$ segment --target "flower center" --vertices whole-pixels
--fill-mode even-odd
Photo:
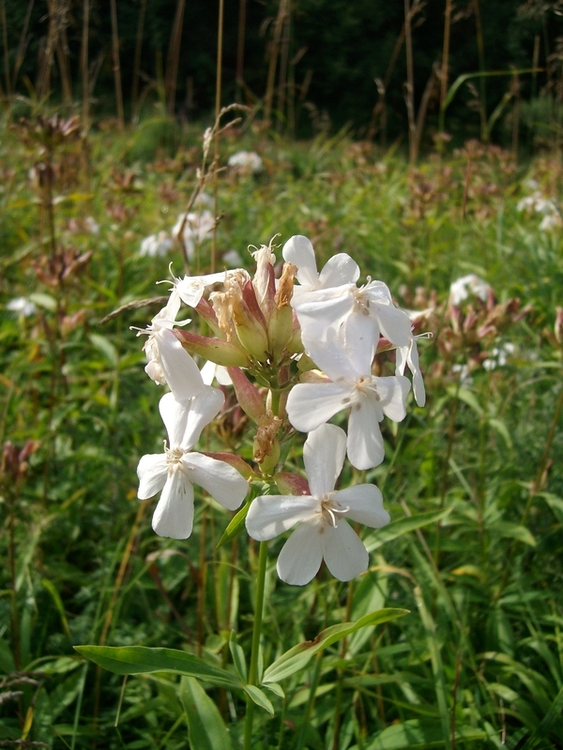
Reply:
[[[174,448],[168,449],[165,444],[164,448],[166,455],[166,461],[168,468],[168,472],[171,476],[177,468],[185,452],[180,448]]]
[[[365,287],[359,287],[361,288],[353,287],[352,292],[354,298],[355,304],[356,309],[365,315],[370,315],[370,301],[368,296],[365,292]]]
[[[346,514],[350,510],[349,506],[344,506],[334,498],[334,493],[325,493],[322,497],[320,507],[318,512],[324,522],[324,523],[320,530],[320,534],[324,532],[325,524],[329,525],[336,529],[338,522],[338,517]]]

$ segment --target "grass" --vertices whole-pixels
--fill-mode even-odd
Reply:
[[[348,251],[368,275],[386,281],[401,306],[428,311],[422,327],[435,335],[419,345],[429,402],[394,429],[386,424],[387,460],[378,468],[342,481],[374,481],[381,488],[393,522],[383,530],[363,534],[371,555],[370,571],[347,586],[323,572],[303,590],[278,582],[274,562],[283,540],[270,544],[263,646],[265,663],[331,625],[355,620],[381,607],[408,608],[409,616],[358,631],[312,659],[304,671],[282,681],[285,699],[272,695],[276,718],[256,708],[254,747],[371,750],[419,747],[553,748],[563,735],[562,603],[563,493],[561,413],[562,330],[553,331],[563,286],[562,228],[540,232],[541,214],[517,211],[518,200],[538,189],[549,199],[560,195],[563,172],[558,155],[544,154],[523,167],[500,149],[470,144],[445,158],[432,155],[412,170],[399,158],[341,135],[297,144],[248,130],[224,134],[219,166],[241,148],[258,151],[266,168],[257,176],[226,169],[219,176],[218,252],[236,249],[247,269],[253,266],[247,247],[304,233],[314,242],[320,265],[336,252]],[[0,154],[1,318],[2,553],[8,564],[1,570],[0,664],[1,670],[0,742],[64,748],[183,748],[195,724],[190,702],[203,700],[192,684],[165,672],[124,678],[99,670],[72,650],[79,643],[179,647],[219,666],[233,663],[228,644],[232,630],[246,653],[250,645],[258,547],[241,534],[232,546],[215,546],[230,519],[216,504],[199,502],[194,535],[186,543],[157,538],[149,527],[154,501],[138,502],[136,466],[142,454],[161,450],[163,430],[155,407],[161,392],[144,374],[142,344],[129,326],[145,327],[159,305],[124,311],[102,325],[99,320],[126,303],[163,294],[155,281],[184,273],[177,246],[165,257],[139,257],[143,237],[171,229],[195,186],[201,133],[144,128],[122,134],[103,126],[83,141],[75,134],[35,132],[32,124],[4,130]],[[467,300],[456,317],[448,306],[449,283],[470,272],[483,277],[494,291],[494,301]],[[209,687],[235,748],[241,740],[245,702],[229,691]],[[241,423],[226,415],[219,430],[206,432],[204,445],[251,453]],[[28,317],[5,308],[10,299],[29,296],[36,310]],[[211,241],[204,239],[192,262],[194,271],[209,268]],[[505,344],[514,345],[503,364],[500,352]],[[297,450],[288,461],[301,467]]]

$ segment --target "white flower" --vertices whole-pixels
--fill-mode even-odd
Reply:
[[[408,316],[394,305],[389,289],[383,282],[374,280],[361,287],[356,286],[360,273],[359,267],[349,255],[342,253],[332,256],[319,275],[317,269],[313,246],[305,236],[297,235],[289,239],[282,251],[285,260],[297,266],[298,271],[296,276],[301,286],[295,287],[291,305],[295,309],[302,331],[302,338],[305,350],[314,358],[308,348],[322,346],[330,330],[334,331],[344,344],[352,337],[358,343],[363,338],[370,346],[382,334],[396,346],[408,346],[411,339],[411,325]],[[355,331],[350,334],[351,327]]]
[[[186,276],[182,279],[174,278],[174,287],[181,300],[190,307],[195,308],[201,300],[206,287],[210,286],[216,283],[225,281],[229,273],[227,270],[216,273],[197,276]]]
[[[386,416],[395,421],[401,421],[406,415],[406,398],[410,388],[410,381],[404,376],[375,377],[371,373],[374,345],[369,346],[366,341],[360,345],[352,339],[348,340],[349,348],[343,348],[333,335],[315,353],[315,362],[332,381],[304,383],[299,383],[293,387],[288,396],[287,411],[289,420],[296,429],[305,432],[313,431],[344,409],[350,409],[348,429],[347,450],[349,459],[353,466],[360,470],[372,468],[380,464],[384,458],[384,445],[379,423]]]
[[[465,385],[470,385],[473,383],[473,379],[470,374],[470,370],[468,364],[454,364],[451,369],[452,374],[458,374],[460,384]]]
[[[6,309],[18,313],[24,317],[29,317],[37,312],[37,307],[28,297],[18,297],[9,301],[6,305]]]
[[[485,370],[490,371],[507,364],[509,357],[514,356],[516,352],[516,346],[510,342],[504,342],[498,347],[494,347],[491,352],[491,357],[486,359],[482,363],[482,365]]]
[[[396,375],[403,375],[407,365],[412,374],[412,382],[414,397],[418,406],[423,407],[426,402],[426,396],[424,384],[419,364],[419,360],[416,337],[412,336],[410,344],[404,347],[398,347],[396,350]]]
[[[100,225],[92,216],[87,216],[84,221],[84,224],[86,228],[91,234],[98,235],[100,234]]]
[[[240,151],[230,156],[228,160],[228,165],[240,172],[247,173],[257,174],[263,171],[264,167],[262,159],[258,154],[254,152]]]
[[[539,227],[540,231],[547,232],[551,232],[557,229],[560,229],[563,225],[563,221],[561,217],[557,212],[552,214],[546,214],[540,223]]]
[[[298,301],[304,293],[318,290],[343,286],[350,283],[354,284],[360,276],[360,269],[356,262],[346,253],[340,253],[330,258],[320,274],[318,274],[314,249],[309,239],[301,235],[295,235],[286,242],[282,250],[283,259],[298,267],[296,277],[300,285],[294,288],[294,300]]]
[[[277,568],[280,578],[289,584],[305,585],[317,574],[323,559],[332,575],[343,581],[348,581],[365,571],[369,563],[369,556],[362,542],[347,521],[358,522],[374,528],[380,528],[389,522],[390,518],[383,506],[381,491],[373,484],[356,485],[340,491],[333,489],[343,466],[346,448],[346,435],[339,427],[325,424],[309,434],[304,446],[303,456],[311,494],[298,496],[261,496],[253,500],[246,519],[247,532],[257,541],[267,541],[299,524],[283,548],[278,559]]]
[[[182,539],[188,538],[192,532],[194,509],[194,484],[202,487],[224,507],[230,510],[237,510],[246,495],[248,487],[247,482],[235,468],[224,462],[192,450],[204,427],[215,417],[222,405],[224,397],[221,391],[206,386],[199,394],[182,403],[177,402],[171,393],[165,394],[159,402],[160,412],[168,433],[168,445],[163,454],[147,454],[141,458],[137,470],[140,483],[138,491],[138,499],[145,500],[162,491],[152,521],[153,530],[161,536]]]
[[[168,233],[164,231],[160,231],[158,234],[149,236],[143,239],[141,243],[139,253],[140,257],[159,257],[164,256],[169,253],[173,246],[173,242]]]
[[[192,358],[182,346],[172,330],[175,325],[183,325],[190,322],[189,320],[177,322],[176,317],[181,303],[179,295],[173,289],[168,303],[152,320],[147,329],[138,331],[137,335],[148,334],[148,338],[143,348],[147,357],[148,363],[144,369],[150,378],[160,385],[167,384],[177,401],[183,401],[197,394],[204,386],[200,371]]]
[[[450,287],[450,301],[453,306],[458,306],[472,294],[486,302],[491,287],[480,277],[473,273],[462,277],[453,282]]]
[[[205,209],[200,212],[191,212],[179,216],[177,221],[171,231],[172,237],[176,238],[179,236],[182,225],[184,223],[182,238],[188,258],[192,258],[195,252],[195,248],[200,245],[203,240],[210,236],[215,225],[215,219],[211,211]],[[184,221],[184,215],[186,220]]]
[[[201,370],[201,375],[205,385],[211,385],[215,379],[219,384],[224,386],[233,385],[233,382],[228,372],[227,367],[222,366],[210,361],[207,361]]]

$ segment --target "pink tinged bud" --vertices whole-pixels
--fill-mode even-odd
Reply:
[[[219,336],[224,336],[224,333],[221,329],[215,311],[209,302],[204,298],[202,298],[194,309],[197,311],[200,317],[204,319],[215,333]]]
[[[228,372],[232,380],[239,405],[243,410],[254,422],[258,423],[265,412],[264,399],[258,390],[238,367],[228,367]]]
[[[228,367],[245,367],[249,364],[248,359],[244,352],[239,348],[233,344],[222,339],[205,337],[186,330],[175,329],[174,332],[184,348],[193,353],[198,354],[216,364]]]
[[[299,475],[289,472],[280,472],[275,475],[274,479],[280,495],[300,495],[307,496],[312,495],[307,480]]]
[[[242,299],[234,301],[233,308],[233,315],[237,336],[241,344],[251,357],[260,362],[266,361],[269,357],[269,342],[268,342],[266,321],[256,298],[252,284],[249,280],[243,288]]]
[[[262,272],[262,276],[258,282],[256,274],[254,278],[251,282],[260,308],[267,318],[275,307],[275,297],[276,293],[275,282],[275,275],[273,266],[268,262]]]
[[[202,452],[202,454],[218,460],[228,464],[234,468],[247,480],[254,478],[255,474],[251,466],[238,455],[224,452]]]

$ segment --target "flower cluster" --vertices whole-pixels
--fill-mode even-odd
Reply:
[[[293,236],[282,248],[284,263],[278,279],[274,271],[276,259],[270,245],[253,252],[257,267],[253,278],[242,268],[196,277],[173,278],[168,303],[153,319],[145,333],[146,372],[155,382],[170,388],[160,401],[160,412],[169,437],[162,454],[144,456],[138,465],[140,499],[162,492],[153,520],[153,527],[160,535],[187,539],[193,526],[193,483],[200,485],[226,509],[237,510],[246,495],[249,477],[276,483],[280,495],[262,495],[253,501],[247,514],[246,528],[252,537],[263,542],[298,525],[279,557],[278,571],[283,581],[303,585],[315,575],[323,559],[334,576],[346,581],[368,568],[368,553],[346,519],[377,528],[390,521],[377,486],[367,484],[334,490],[346,456],[357,470],[374,468],[384,460],[385,447],[379,424],[386,418],[399,422],[404,418],[411,382],[404,374],[410,369],[415,402],[423,407],[426,396],[418,362],[417,345],[408,313],[396,307],[385,283],[369,279],[359,287],[360,268],[347,253],[336,254],[319,273],[312,244],[305,236]],[[235,455],[199,453],[193,449],[203,429],[219,413],[227,391],[233,391],[240,407],[256,429],[253,441],[254,468]],[[283,470],[282,447],[297,436],[295,431],[308,433],[303,454],[308,481]],[[382,377],[372,373],[377,351],[396,350],[395,374]],[[190,319],[177,320],[182,303],[197,312],[213,335],[204,336],[189,327]],[[348,433],[328,421],[344,410],[348,415]],[[193,356],[208,360],[201,372]],[[211,386],[215,378],[224,390]]]

